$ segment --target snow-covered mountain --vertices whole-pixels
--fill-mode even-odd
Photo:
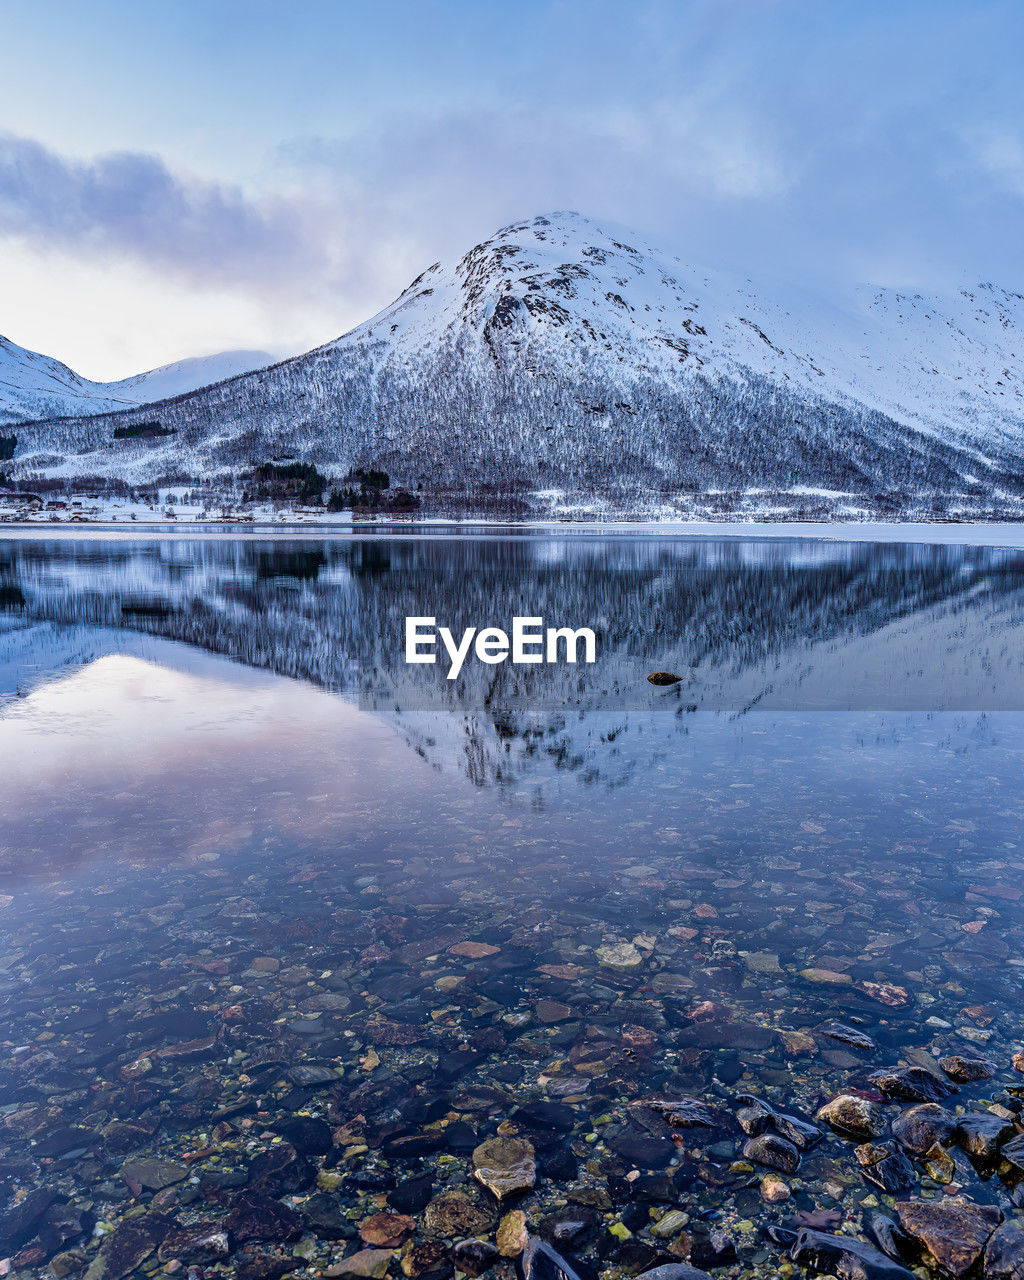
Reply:
[[[871,288],[829,299],[797,286],[702,271],[627,233],[565,212],[507,226],[449,266],[431,265],[387,309],[337,340],[293,360],[137,411],[19,430],[15,466],[21,472],[114,476],[134,483],[217,475],[228,481],[251,464],[287,454],[312,462],[329,476],[371,466],[441,502],[466,508],[498,493],[527,507],[555,496],[621,508],[653,503],[685,510],[688,494],[786,494],[849,508],[902,509],[925,501],[977,509],[1024,496],[1024,298],[988,284],[936,299]],[[156,420],[165,434],[142,441],[113,436],[116,428]]]
[[[104,383],[85,379],[56,359],[25,349],[0,336],[0,424],[35,418],[72,417],[118,410],[182,394],[267,365],[274,359],[266,352],[240,350],[182,360],[119,381]]]

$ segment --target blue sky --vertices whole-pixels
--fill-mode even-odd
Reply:
[[[1024,90],[1017,63],[1024,43],[1024,6],[1016,2],[683,0],[673,3],[302,3],[175,0],[169,4],[5,2],[0,6],[0,334],[63,358],[88,376],[116,377],[181,356],[239,345],[294,352],[336,335],[386,304],[425,264],[463,251],[505,222],[562,207],[625,223],[696,263],[818,278],[828,286],[855,279],[929,290],[985,278],[1024,288]]]

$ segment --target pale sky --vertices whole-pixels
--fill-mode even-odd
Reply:
[[[385,306],[426,264],[461,253],[508,221],[565,208],[626,224],[693,263],[932,290],[983,280],[1024,289],[1024,79],[1019,72],[1024,4],[967,0],[678,0],[674,3],[583,0],[498,2],[187,0],[161,5],[113,0],[0,0],[0,333],[95,378],[122,377],[181,357],[241,346],[291,354],[336,336]]]

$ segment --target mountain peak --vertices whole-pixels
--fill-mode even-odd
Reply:
[[[243,455],[303,457],[342,477],[352,466],[385,470],[418,489],[441,483],[518,492],[614,483],[660,492],[759,488],[852,495],[902,489],[913,494],[1024,491],[1024,462],[1020,455],[1024,386],[1019,376],[1024,317],[1018,295],[972,287],[942,300],[877,288],[833,298],[695,267],[610,224],[560,210],[507,224],[454,260],[428,266],[389,307],[337,340],[285,363],[134,414],[142,422],[156,417],[168,430],[161,444],[116,451],[109,419],[76,425],[76,467],[143,475],[188,467],[198,475],[237,470]],[[43,428],[19,441],[16,466],[41,468],[59,449]]]

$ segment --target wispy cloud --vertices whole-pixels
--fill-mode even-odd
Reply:
[[[106,154],[87,161],[66,158],[29,139],[0,134],[0,235],[15,236],[43,248],[142,260],[147,266],[197,282],[273,288],[299,274],[306,279],[324,264],[324,252],[309,234],[299,207],[286,200],[255,201],[238,188],[176,174],[156,155],[128,152]]]

